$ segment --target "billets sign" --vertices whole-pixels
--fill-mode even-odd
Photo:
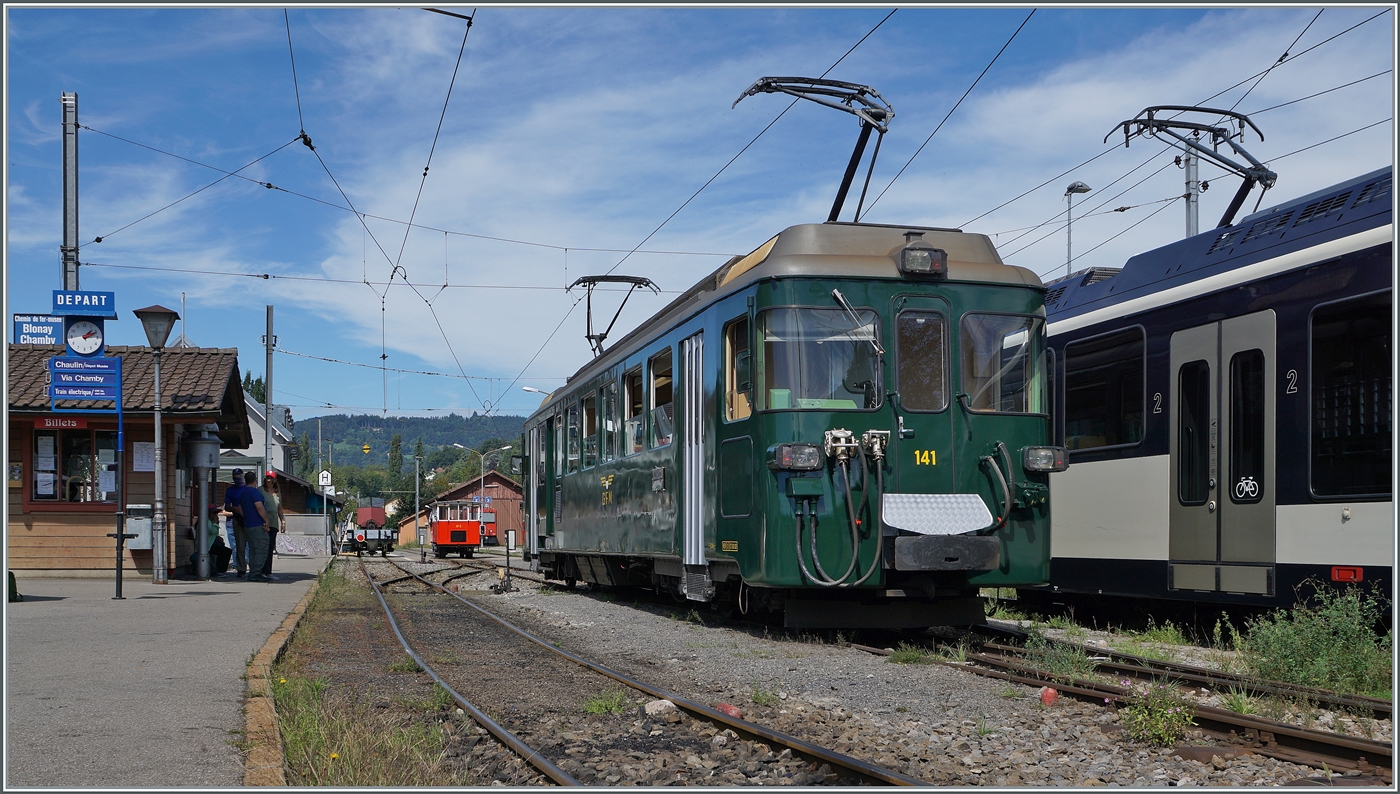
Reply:
[[[25,315],[15,314],[13,318],[13,342],[22,345],[57,345],[63,343],[63,318],[59,316],[29,314]]]

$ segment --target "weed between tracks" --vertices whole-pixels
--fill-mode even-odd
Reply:
[[[594,695],[584,704],[583,709],[585,713],[596,715],[613,714],[620,714],[630,709],[631,704],[627,694],[624,690],[615,690],[608,692]]]

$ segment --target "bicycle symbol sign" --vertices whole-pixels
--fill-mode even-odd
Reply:
[[[1259,493],[1259,486],[1252,476],[1247,476],[1241,478],[1236,484],[1234,491],[1235,498],[1238,500],[1256,497]]]

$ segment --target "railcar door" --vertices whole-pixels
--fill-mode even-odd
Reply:
[[[527,525],[525,547],[530,552],[532,559],[539,549],[542,519],[544,515],[544,492],[543,463],[545,457],[544,440],[545,434],[543,425],[536,425],[529,430],[526,450],[527,477],[527,506],[528,514],[525,519]]]
[[[687,598],[693,600],[708,600],[714,592],[709,579],[705,545],[705,460],[704,437],[705,424],[703,367],[704,355],[703,331],[683,340],[681,344],[682,384],[683,391],[680,399],[682,456],[681,469],[681,483],[683,550],[682,560],[685,572],[682,588]]]
[[[894,333],[894,383],[899,396],[898,405],[892,405],[895,415],[889,456],[893,482],[886,482],[888,492],[908,494],[956,493],[952,424],[955,415],[951,409],[953,396],[951,372],[953,328],[952,314],[945,300],[923,296],[895,296],[892,306]]]
[[[1276,317],[1272,309],[1180,331],[1170,339],[1171,393],[1175,401],[1171,414],[1169,544],[1172,589],[1261,594],[1274,593],[1273,566],[1276,552],[1275,469],[1275,377]]]

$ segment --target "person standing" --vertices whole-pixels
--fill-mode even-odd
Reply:
[[[272,566],[272,558],[276,552],[276,538],[283,525],[283,515],[280,494],[280,485],[274,471],[268,471],[265,475],[261,491],[267,519],[267,529],[269,541],[269,552],[261,572],[270,580],[277,581],[271,572]]]
[[[230,516],[233,529],[232,546],[237,577],[243,577],[247,574],[249,567],[248,542],[242,511],[241,494],[245,487],[244,480],[244,472],[236,467],[233,471],[233,484],[226,490],[224,509]]]
[[[268,550],[267,514],[261,490],[257,486],[257,476],[255,472],[246,472],[245,477],[245,487],[239,492],[240,506],[249,548],[249,564],[247,582],[268,582],[272,581],[261,571],[267,560]]]

